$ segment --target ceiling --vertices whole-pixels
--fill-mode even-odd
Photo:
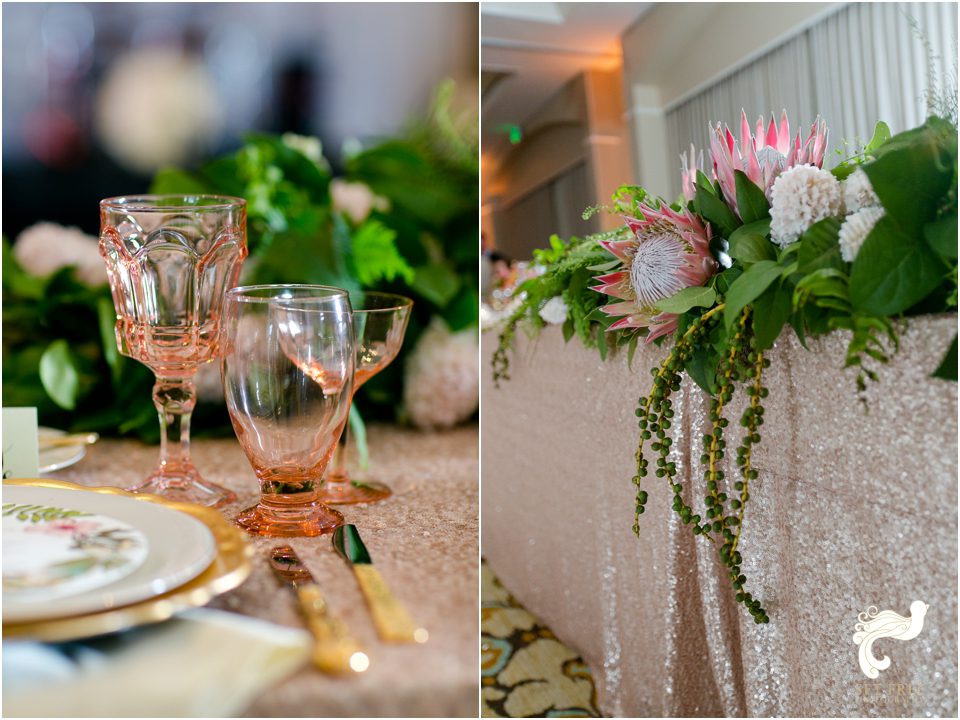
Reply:
[[[520,126],[569,80],[585,69],[597,67],[617,67],[621,61],[620,35],[632,24],[652,8],[655,3],[525,2],[483,2],[481,6],[481,123],[484,176],[494,171],[510,149],[509,126]]]

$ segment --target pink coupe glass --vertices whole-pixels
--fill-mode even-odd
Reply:
[[[356,365],[354,381],[354,392],[393,361],[401,349],[413,303],[411,299],[396,294],[364,291],[351,294],[354,332],[356,340]],[[320,491],[319,498],[324,502],[331,504],[357,504],[378,502],[391,496],[392,491],[386,484],[369,479],[358,480],[350,477],[345,460],[348,433],[346,427],[341,436],[338,453]]]
[[[152,395],[161,423],[160,463],[144,482],[130,490],[156,494],[176,500],[217,507],[235,499],[232,491],[202,479],[190,457],[190,417],[196,401],[194,378],[199,366],[221,356],[220,321],[225,292],[236,284],[246,252],[246,202],[240,198],[211,196],[143,196],[108,198],[100,202],[101,228],[99,248],[106,264],[116,312],[116,340],[120,352],[148,366],[157,377]]]

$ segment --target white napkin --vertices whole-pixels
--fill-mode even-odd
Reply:
[[[3,642],[3,715],[7,717],[227,717],[243,711],[262,691],[282,680],[303,665],[310,657],[311,637],[306,632],[223,611],[198,608],[163,623],[114,636],[76,643],[46,644],[31,642]]]

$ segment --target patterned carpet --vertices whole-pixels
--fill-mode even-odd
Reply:
[[[563,645],[548,628],[542,625],[511,596],[484,561],[482,568],[482,605],[481,609],[482,655],[481,671],[482,679],[483,717],[601,717],[596,705],[596,693],[591,671],[577,653]]]

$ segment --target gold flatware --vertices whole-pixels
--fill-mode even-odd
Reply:
[[[355,525],[347,524],[335,529],[332,540],[336,550],[352,568],[371,611],[379,635],[384,641],[399,643],[425,643],[428,638],[427,630],[417,625],[404,607],[389,589],[378,570],[374,567],[372,561]]]
[[[323,594],[313,577],[290,545],[275,547],[271,552],[270,565],[281,580],[291,585],[295,591],[308,627],[316,640],[312,658],[315,666],[324,673],[338,674],[365,671],[369,666],[369,658],[351,636],[344,623],[330,613]]]
[[[95,432],[89,433],[82,433],[54,436],[50,435],[46,436],[41,435],[38,439],[38,445],[41,450],[57,447],[81,445],[91,445],[95,443],[99,440],[99,435]]]

